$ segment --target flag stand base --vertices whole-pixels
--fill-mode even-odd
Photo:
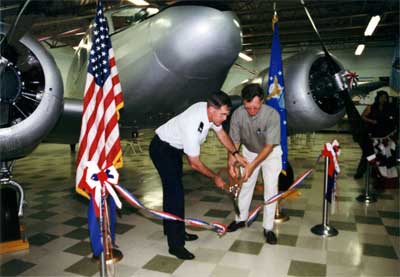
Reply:
[[[275,223],[282,223],[288,221],[290,219],[288,215],[283,214],[280,208],[280,201],[277,201],[276,210],[274,220]]]
[[[275,215],[274,222],[277,223],[282,223],[287,221],[291,218],[289,216],[281,213],[278,215],[279,214]]]
[[[321,224],[319,225],[315,225],[315,226],[311,228],[311,232],[317,235],[319,235],[325,237],[330,237],[338,235],[338,231],[333,227],[328,225]]]
[[[377,202],[377,197],[375,195],[367,194],[369,195],[365,194],[361,194],[363,195],[359,195],[356,199],[357,201],[362,202],[367,204]]]
[[[115,264],[122,260],[123,256],[122,252],[120,250],[113,248],[112,251],[112,255],[107,255],[106,259],[106,263],[109,264]],[[100,263],[100,257],[98,256],[94,256],[93,254],[92,258],[96,263]]]

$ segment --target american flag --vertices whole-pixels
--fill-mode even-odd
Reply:
[[[104,15],[102,1],[100,0],[98,2],[92,33],[92,43],[89,60],[87,77],[84,95],[83,111],[80,137],[79,141],[80,145],[77,160],[76,185],[76,191],[86,197],[90,191],[85,182],[85,174],[86,162],[91,161],[96,162],[100,168],[104,168],[109,165],[113,164],[116,168],[122,167],[122,152],[120,142],[118,120],[119,116],[118,112],[123,106],[123,98],[115,60],[114,54],[108,32],[108,25]]]

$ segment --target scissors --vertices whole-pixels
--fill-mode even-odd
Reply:
[[[239,216],[240,215],[240,211],[238,205],[238,197],[240,193],[243,182],[242,177],[239,169],[239,175],[236,177],[231,176],[229,172],[228,168],[222,168],[218,173],[222,178],[226,180],[227,179],[223,177],[228,177],[227,185],[224,189],[228,194],[233,204],[235,213]]]

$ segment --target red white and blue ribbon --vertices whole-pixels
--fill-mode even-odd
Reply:
[[[117,207],[121,210],[122,204],[117,195],[115,189],[128,203],[137,208],[142,209],[161,219],[175,221],[181,221],[188,225],[210,229],[216,232],[220,235],[223,235],[226,231],[226,225],[218,222],[213,222],[209,223],[205,221],[193,218],[182,218],[170,213],[145,207],[136,197],[118,183],[119,174],[113,165],[101,170],[95,162],[88,162],[86,170],[86,181],[85,188],[90,194],[94,202],[94,207],[97,218],[99,215],[101,200],[101,192],[102,186],[105,186],[106,193],[111,195],[114,200]]]
[[[284,198],[289,195],[292,190],[298,186],[313,172],[313,168],[307,170],[297,178],[296,179],[289,188],[285,192],[281,192],[269,198],[269,199],[252,210],[249,215],[247,221],[247,226],[250,226],[252,223],[256,218],[261,209],[265,206]]]
[[[222,235],[226,232],[227,226],[224,224],[217,222],[212,222],[210,223],[199,219],[191,218],[182,218],[170,213],[145,207],[136,197],[123,187],[119,183],[113,186],[123,198],[129,203],[133,206],[137,208],[142,209],[161,219],[175,221],[179,221],[183,222],[188,225],[195,227],[200,227],[212,230],[216,232],[220,235]]]

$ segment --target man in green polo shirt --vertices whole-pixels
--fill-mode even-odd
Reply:
[[[239,195],[238,202],[240,213],[228,227],[228,232],[232,232],[240,228],[244,227],[248,216],[254,189],[260,169],[262,169],[264,184],[264,200],[267,200],[278,192],[278,181],[282,166],[282,152],[280,144],[280,117],[278,112],[272,108],[264,104],[264,93],[260,85],[256,84],[248,84],[242,90],[242,96],[243,104],[233,113],[230,124],[230,135],[236,147],[242,146],[242,156],[247,159],[249,163],[244,169],[242,168],[244,182]],[[273,228],[276,203],[264,207],[263,219],[264,235],[268,244],[277,244],[277,238],[272,230]],[[229,168],[232,175],[236,175],[236,159],[229,153],[228,162]]]

